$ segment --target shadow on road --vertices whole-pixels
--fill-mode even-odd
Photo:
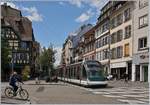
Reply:
[[[29,99],[27,100],[16,97],[9,98],[3,95],[1,97],[1,103],[4,104],[18,104],[18,102],[21,103],[26,103],[27,101],[31,101]]]
[[[88,87],[86,88],[97,89],[109,89],[114,87],[112,86],[91,86],[93,87]]]
[[[62,84],[54,83],[48,83],[44,84],[46,83],[40,84],[36,84],[32,83],[34,84],[23,84],[26,85],[57,85],[66,86],[66,84]]]
[[[3,102],[2,100],[1,104],[19,104],[17,103],[7,102]]]
[[[43,86],[39,87],[36,91],[36,92],[40,92],[44,91],[45,87]]]

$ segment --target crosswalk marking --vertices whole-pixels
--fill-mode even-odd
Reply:
[[[130,104],[145,104],[145,102],[136,100],[130,100],[118,99],[118,100],[122,102],[126,102]]]
[[[119,98],[127,98],[123,96],[112,95],[102,95],[106,97]]]
[[[139,98],[144,97],[146,96],[140,95],[124,95],[122,96],[133,97],[138,97]]]
[[[146,98],[142,99],[139,99],[137,100],[149,102],[149,99],[144,99]]]
[[[89,88],[85,88],[80,86],[69,84],[67,85],[71,86],[76,87],[90,92],[96,95],[101,95],[105,97],[115,98],[119,101],[124,103],[133,104],[148,104],[149,102],[149,90],[148,88],[140,87],[123,87],[107,88],[95,89]]]
[[[92,92],[95,94],[109,94],[111,93],[101,92]]]

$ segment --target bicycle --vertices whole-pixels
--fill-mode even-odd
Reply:
[[[5,95],[9,98],[11,98],[17,96],[19,94],[21,99],[27,100],[29,98],[29,94],[28,94],[27,90],[23,89],[22,87],[22,83],[20,82],[17,83],[18,87],[18,90],[16,91],[16,95],[14,95],[14,90],[12,86],[7,86],[5,89]]]

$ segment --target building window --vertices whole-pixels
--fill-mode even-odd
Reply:
[[[97,49],[98,47],[98,39],[95,44],[96,46]]]
[[[123,54],[122,50],[123,52],[122,46],[118,46],[120,47],[117,47],[117,58],[121,58]]]
[[[113,48],[111,51],[111,58],[114,59],[116,58],[116,48]]]
[[[124,13],[124,20],[125,22],[129,20],[130,20],[131,16],[130,12],[130,8],[129,8],[125,10]]]
[[[117,26],[122,24],[123,20],[123,14],[119,14],[117,17]]]
[[[112,44],[116,42],[117,38],[117,37],[116,33],[112,33],[111,38],[111,42]]]
[[[147,48],[147,37],[143,37],[145,38],[140,38],[138,43],[139,45],[139,50],[141,50]]]
[[[24,49],[28,48],[27,47],[27,43],[25,42],[21,42],[21,47]]]
[[[111,51],[111,57],[112,59],[121,58],[123,54],[123,48],[124,47],[120,46],[116,48],[113,48]]]
[[[129,56],[129,43],[127,44],[125,44],[124,51],[124,55],[125,57]]]
[[[148,15],[147,14],[141,17],[139,17],[139,28],[141,28],[147,26],[148,26]]]
[[[108,36],[106,36],[105,39],[105,45],[108,44]]]
[[[125,39],[132,37],[131,36],[131,25],[130,25],[126,27],[125,28]]]
[[[104,49],[106,50],[103,50],[103,60],[108,59],[108,52],[109,54],[108,49]]]
[[[141,9],[147,6],[148,6],[148,0],[139,0],[139,8]]]
[[[102,29],[101,33],[102,33],[108,30],[109,28],[109,22],[107,20],[102,26],[102,27],[101,31]]]
[[[124,31],[120,30],[118,31],[117,32],[117,42],[121,41],[122,40],[123,32]]]
[[[111,21],[111,27],[112,29],[116,27],[117,25],[115,16]]]

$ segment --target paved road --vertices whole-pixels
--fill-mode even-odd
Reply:
[[[28,91],[30,95],[30,99],[27,101],[20,100],[19,98],[11,99],[6,98],[3,93],[6,84],[2,84],[2,103],[23,103],[42,104],[127,104],[125,103],[134,104],[148,104],[149,94],[149,92],[148,87],[141,86],[141,87],[137,85],[138,86],[130,87],[126,86],[114,87],[102,88],[90,89],[92,88],[86,88],[70,84],[60,82],[58,83],[51,83],[45,84],[44,82],[40,85],[36,85],[31,82],[32,83],[26,84],[23,87],[28,90]]]

